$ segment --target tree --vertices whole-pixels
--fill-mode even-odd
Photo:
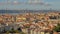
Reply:
[[[26,34],[24,32],[20,32],[20,34]]]
[[[58,23],[56,27],[55,26],[54,31],[59,32],[60,32],[60,24]]]
[[[18,28],[18,31],[22,32],[21,28]]]

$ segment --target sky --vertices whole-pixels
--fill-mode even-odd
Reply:
[[[4,9],[5,11],[5,9],[10,10],[24,10],[22,9],[27,10],[25,9],[30,10],[50,10],[48,9],[56,10],[60,10],[60,0],[0,0],[0,10]]]

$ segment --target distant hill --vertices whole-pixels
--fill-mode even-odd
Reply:
[[[33,13],[40,12],[46,12],[44,13],[49,12],[60,12],[60,11],[52,10],[0,10],[0,13],[31,13],[29,12]]]

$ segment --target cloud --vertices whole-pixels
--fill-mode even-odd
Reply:
[[[1,1],[0,5],[5,5],[5,4],[9,5],[13,4],[11,5],[16,5],[25,4],[36,5],[41,5],[46,6],[50,6],[52,5],[48,3],[41,0],[29,0],[26,2],[20,2],[17,0],[12,1],[2,2]]]
[[[10,2],[12,1],[9,1],[5,2],[0,2],[0,5],[12,5],[10,4],[16,5],[21,4],[21,3],[17,1],[14,1]]]
[[[0,5],[6,5],[6,2],[0,2]]]
[[[13,4],[19,4],[19,2],[17,1],[13,1]]]
[[[51,6],[53,4],[51,4],[47,2],[46,1],[45,6]]]
[[[39,0],[29,0],[28,3],[33,4],[41,3],[43,1]]]
[[[44,0],[30,0],[25,4],[37,5],[42,5],[46,6],[50,6],[52,5],[48,3],[43,1]]]

